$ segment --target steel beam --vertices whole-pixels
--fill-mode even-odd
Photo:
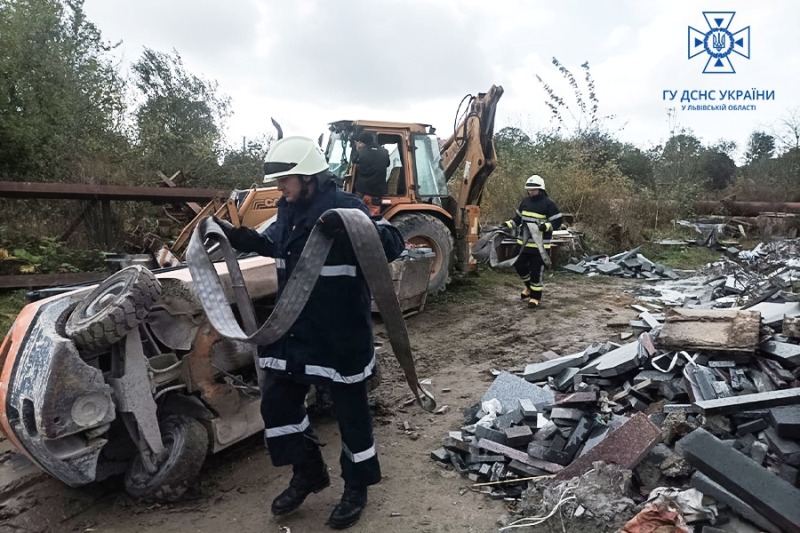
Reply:
[[[154,203],[206,202],[215,197],[227,197],[228,191],[214,189],[153,187],[77,184],[53,183],[14,182],[0,181],[0,197],[26,199],[52,199],[95,200],[112,201],[110,200],[143,201]]]

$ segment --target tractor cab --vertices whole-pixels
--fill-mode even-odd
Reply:
[[[400,204],[427,203],[441,206],[441,199],[448,196],[447,183],[440,157],[439,142],[431,126],[424,124],[342,120],[330,124],[330,135],[326,149],[326,153],[331,171],[336,175],[345,190],[353,191],[356,166],[352,163],[355,138],[363,131],[369,131],[375,134],[378,143],[389,151],[390,164],[386,171],[387,193],[383,200],[382,212],[385,212]]]

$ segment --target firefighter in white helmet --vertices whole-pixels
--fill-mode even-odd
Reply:
[[[503,224],[512,229],[519,228],[517,240],[518,245],[524,246],[515,264],[515,268],[525,286],[521,294],[521,299],[526,300],[528,307],[534,309],[540,307],[543,291],[543,274],[545,265],[537,244],[530,236],[530,224],[542,233],[544,249],[549,249],[551,245],[552,232],[560,227],[563,217],[554,201],[547,195],[544,179],[540,176],[535,174],[526,179],[525,186],[528,195],[522,200],[514,216]]]
[[[319,448],[319,442],[309,423],[304,401],[311,385],[329,386],[342,442],[340,461],[345,492],[328,520],[334,530],[349,527],[358,520],[367,502],[367,487],[380,482],[381,474],[373,434],[366,382],[376,371],[371,312],[371,296],[342,221],[333,208],[357,208],[369,216],[369,210],[359,198],[338,188],[321,148],[310,138],[288,137],[273,143],[266,157],[264,183],[276,185],[282,193],[275,222],[262,234],[246,227],[235,228],[229,223],[220,223],[230,243],[238,250],[275,258],[278,280],[278,294],[282,294],[314,227],[334,240],[307,304],[286,334],[273,345],[259,347],[259,361],[266,374],[262,392],[261,410],[265,425],[266,442],[274,466],[293,465],[293,475],[288,487],[273,500],[271,508],[273,514],[282,515],[296,510],[310,494],[318,492],[330,485],[328,470]],[[402,235],[382,217],[372,217],[389,262],[399,256],[405,248]]]

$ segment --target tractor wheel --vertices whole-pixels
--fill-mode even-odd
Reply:
[[[117,272],[105,280],[86,296],[71,313],[65,324],[65,333],[75,344],[89,352],[100,352],[122,339],[143,320],[160,295],[162,286],[151,272],[140,265],[134,265]]]
[[[454,242],[452,234],[445,224],[437,218],[431,215],[423,213],[410,213],[399,215],[391,219],[391,223],[400,230],[406,242],[419,246],[430,247],[435,254],[428,289],[431,294],[444,290],[455,267],[454,250]]]
[[[207,455],[208,443],[208,432],[198,420],[182,415],[168,415],[160,424],[161,433],[167,456],[154,473],[147,472],[140,455],[137,455],[127,471],[124,480],[126,491],[132,496],[139,499],[170,502],[178,501],[196,480]]]

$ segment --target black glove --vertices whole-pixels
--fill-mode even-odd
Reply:
[[[540,232],[545,233],[548,229],[547,223],[545,222],[541,222],[538,224],[538,228]]]
[[[219,226],[228,240],[231,240],[231,236],[236,228],[229,222],[225,220],[220,219],[216,216],[212,216],[212,220]]]
[[[345,232],[344,223],[339,215],[334,211],[327,211],[321,216],[316,225],[323,234],[330,238],[334,238],[339,235]]]

